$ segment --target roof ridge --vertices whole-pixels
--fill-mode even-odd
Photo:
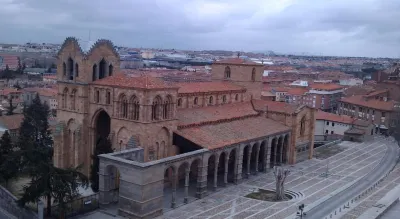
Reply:
[[[257,113],[258,114],[240,116],[228,118],[214,120],[198,122],[199,123],[193,123],[182,125],[178,125],[177,129],[179,130],[187,128],[197,127],[206,125],[210,125],[222,123],[234,121],[238,120],[245,119],[253,117],[258,117],[259,115],[259,113]]]

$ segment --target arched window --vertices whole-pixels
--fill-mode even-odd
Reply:
[[[210,96],[209,99],[209,105],[213,105],[213,96]]]
[[[75,77],[79,77],[79,67],[78,63],[75,63]]]
[[[182,105],[182,98],[179,98],[178,101],[177,105],[179,106],[177,107],[181,107]]]
[[[106,75],[106,61],[103,59],[102,59],[99,64],[99,79],[101,79],[105,77]]]
[[[164,101],[163,110],[163,118],[165,119],[169,119],[171,116],[172,101],[172,97],[168,95],[165,102]]]
[[[301,120],[300,127],[300,136],[304,136],[305,132],[306,118],[304,115]]]
[[[126,96],[123,94],[122,94],[119,99],[120,111],[119,116],[122,118],[127,118],[128,116],[128,102]]]
[[[63,62],[63,75],[66,76],[67,72],[67,68],[66,70],[67,66],[66,68],[66,64],[67,63]]]
[[[194,100],[194,105],[198,105],[198,97],[195,97]]]
[[[76,93],[77,93],[76,89],[74,89],[71,94],[71,108],[72,110],[76,110],[76,105],[75,107],[76,101]]]
[[[256,80],[256,69],[254,68],[252,69],[251,80],[254,81]]]
[[[97,66],[95,63],[92,68],[92,81],[95,81],[97,78]]]
[[[95,95],[95,102],[98,103],[100,102],[100,94],[99,90],[96,90]]]
[[[231,76],[231,71],[229,66],[227,66],[225,67],[224,76],[226,78],[230,78]]]
[[[238,101],[239,99],[239,95],[237,93],[235,96],[235,101]]]
[[[112,76],[113,74],[113,66],[111,63],[109,66],[108,73],[109,71],[109,76]]]
[[[156,96],[153,101],[152,108],[152,120],[159,120],[160,118],[161,105],[162,101],[161,97],[157,96]]]
[[[65,88],[62,95],[63,99],[62,106],[62,108],[66,109],[67,108],[68,94],[68,88]]]
[[[110,91],[107,91],[106,94],[106,104],[111,104],[111,96]]]
[[[226,95],[223,95],[222,100],[223,103],[226,103],[227,100]]]
[[[74,72],[73,74],[74,68],[74,66],[72,58],[69,58],[68,60],[68,64],[67,69],[68,67],[67,71],[68,69],[68,78],[69,80],[73,80]]]
[[[132,120],[139,120],[140,110],[139,100],[136,96],[132,96],[130,100],[131,110],[130,109],[131,114],[130,117]]]

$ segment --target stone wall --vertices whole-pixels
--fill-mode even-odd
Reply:
[[[4,187],[0,186],[0,206],[9,213],[19,219],[37,219],[38,217],[36,213],[24,207],[19,207],[16,202],[17,198],[13,195],[7,190]]]

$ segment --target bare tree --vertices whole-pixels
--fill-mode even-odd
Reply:
[[[274,166],[274,168],[273,172],[275,177],[276,183],[276,200],[278,201],[287,199],[286,198],[285,194],[284,185],[285,181],[290,172],[290,170],[282,168],[283,167]]]

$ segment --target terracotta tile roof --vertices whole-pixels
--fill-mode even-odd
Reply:
[[[373,99],[365,100],[364,96],[362,95],[354,95],[356,96],[344,97],[340,100],[342,102],[360,106],[367,107],[372,109],[376,109],[386,111],[393,111],[395,103],[397,102],[393,101],[384,101]]]
[[[8,116],[4,115],[5,116],[0,116],[0,124],[5,128],[10,130],[19,129],[23,119],[24,118],[22,114],[13,114],[15,115],[10,115]]]
[[[253,139],[285,132],[290,130],[290,128],[272,120],[261,116],[247,118],[234,120],[232,121],[186,128],[175,131],[178,134],[198,145],[204,148],[215,149],[230,145],[239,143]]]
[[[295,113],[299,108],[300,110],[301,106],[292,104],[287,104],[289,103],[275,101],[261,100],[253,100],[253,104],[255,109],[258,111],[265,111],[266,109],[266,107],[268,107],[268,111],[273,112],[277,112],[290,114]]]
[[[128,76],[124,74],[116,74],[112,76],[111,76],[92,82],[92,84],[98,85],[109,86],[113,86],[131,88],[152,89],[174,88],[178,88],[179,87],[169,84],[158,78],[152,77],[146,75],[142,75],[137,77],[134,77]]]
[[[380,90],[374,91],[373,92],[366,94],[368,95],[364,95],[367,97],[371,97],[381,94],[388,93],[388,90],[386,89],[382,89],[384,90]]]
[[[216,121],[244,117],[258,115],[258,114],[253,108],[250,102],[249,101],[245,102],[241,102],[235,103],[216,106],[212,106],[199,108],[190,108],[178,109],[177,113],[179,122],[178,121],[178,126],[186,126],[192,124],[199,124],[205,122]]]
[[[347,124],[354,124],[352,123],[356,120],[355,119],[350,117],[350,116],[334,114],[333,113],[329,113],[319,110],[316,114],[316,120],[323,120],[330,121]]]
[[[179,83],[175,84],[179,87],[178,93],[197,93],[214,92],[223,91],[225,92],[232,91],[243,92],[247,90],[244,87],[236,85],[232,83],[228,82],[195,82],[191,83]]]
[[[56,89],[48,88],[41,88],[39,89],[38,90],[39,96],[54,97],[56,98],[57,96],[58,91]]]
[[[270,89],[276,92],[287,92],[291,89],[290,88],[284,87],[274,87]]]
[[[354,125],[364,127],[368,127],[371,123],[372,122],[360,119],[355,119],[353,123]]]
[[[309,87],[313,89],[319,90],[323,90],[330,91],[343,89],[343,87],[341,85],[329,83],[313,83],[315,84],[310,84]]]
[[[367,94],[372,92],[376,90],[371,86],[367,86],[363,85],[361,86],[353,86],[349,87],[344,90],[344,94],[345,96],[362,95],[367,95]]]
[[[307,88],[291,88],[287,91],[287,95],[294,95],[299,96],[303,95],[310,90],[306,89]]]
[[[214,64],[223,64],[242,65],[259,66],[264,66],[263,64],[257,63],[250,60],[239,58],[227,58],[229,59],[225,59],[219,60],[214,62]]]
[[[12,93],[21,93],[23,92],[14,88],[6,88],[0,91],[0,95],[6,96]]]

